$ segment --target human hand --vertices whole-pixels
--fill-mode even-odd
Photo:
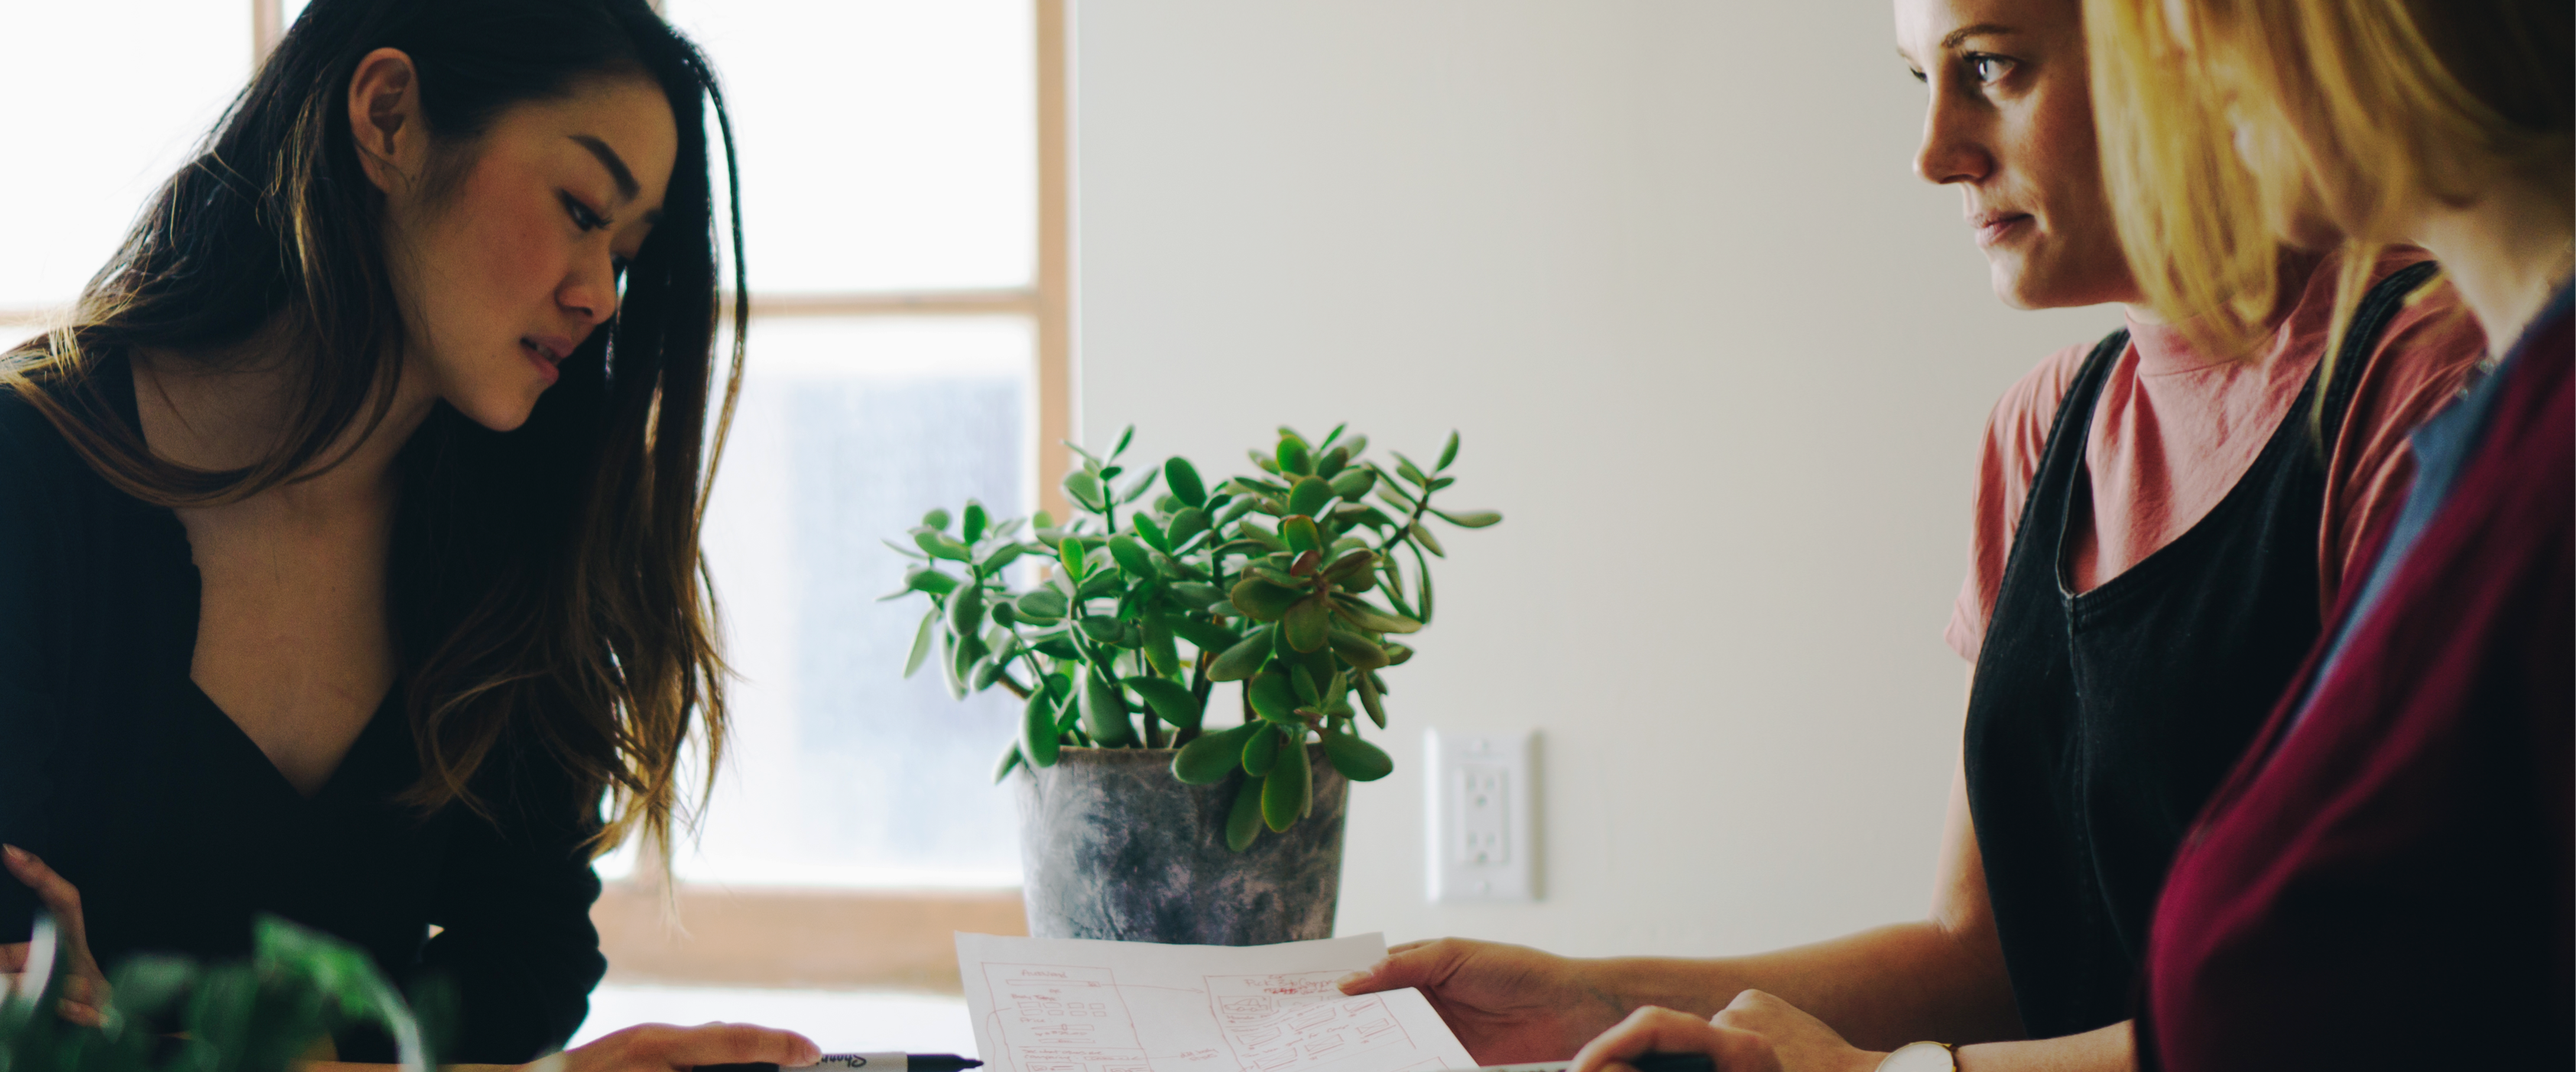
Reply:
[[[1650,1006],[1639,1008],[1619,1024],[1586,1044],[1576,1056],[1569,1072],[1635,1072],[1634,1060],[1648,1054],[1706,1054],[1719,1072],[1788,1072],[1773,1049],[1758,1035],[1720,1026],[1688,1013]]]
[[[1710,1022],[1717,1028],[1756,1036],[1774,1054],[1783,1072],[1873,1072],[1888,1054],[1866,1051],[1849,1044],[1830,1026],[1779,997],[1757,990],[1744,990]]]
[[[55,921],[59,941],[67,948],[70,976],[63,983],[57,1013],[66,1021],[85,1026],[102,1026],[109,996],[109,987],[88,946],[78,890],[32,854],[13,846],[0,845],[0,863],[19,881],[32,890]],[[12,991],[28,971],[32,943],[0,944],[0,976],[5,976]]]
[[[1562,1060],[1620,1020],[1624,1007],[1586,974],[1585,963],[1521,946],[1453,938],[1397,944],[1379,963],[1337,981],[1342,992],[1355,995],[1409,987],[1419,988],[1467,1050],[1479,1063],[1499,1064]]]
[[[814,1065],[822,1058],[820,1047],[800,1034],[744,1024],[709,1023],[692,1028],[650,1023],[616,1031],[584,1045],[521,1067],[522,1072],[687,1072],[695,1066],[765,1062],[788,1068]]]

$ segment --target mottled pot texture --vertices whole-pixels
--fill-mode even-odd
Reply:
[[[1042,770],[1024,766],[1013,775],[1020,812],[1025,901],[1031,935],[1048,938],[1082,938],[1215,945],[1253,945],[1331,937],[1337,898],[1348,783],[1326,760],[1320,746],[1309,746],[1307,758],[1314,777],[1314,810],[1282,834],[1266,829],[1242,854],[1229,851],[1224,842],[1226,819],[1244,776],[1240,772],[1218,785],[1188,786],[1171,776],[1169,750],[1064,748],[1056,764]]]

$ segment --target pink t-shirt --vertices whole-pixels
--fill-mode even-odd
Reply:
[[[2269,343],[2254,357],[2232,361],[2206,356],[2175,327],[2129,320],[2131,342],[2107,376],[2089,431],[2087,454],[2093,511],[2072,521],[2068,562],[2074,584],[2085,592],[2122,573],[2179,537],[2217,505],[2244,475],[2285,419],[2322,354],[2331,326],[2338,260],[2329,256],[2305,272],[2295,265],[2285,280],[2286,309]],[[2465,376],[2485,354],[2485,339],[2449,284],[2439,282],[2392,318],[2356,387],[2350,409],[2330,452],[2319,546],[2321,616],[2331,607],[2347,564],[2373,523],[2402,503],[2412,472],[2404,437],[2456,394]],[[1944,635],[1950,646],[1971,663],[1976,660],[2025,500],[2060,403],[2092,347],[2080,344],[2051,355],[2004,394],[1991,415],[1980,456],[1972,525],[1971,564]],[[2373,280],[2430,257],[2421,250],[2405,249],[2382,256]]]

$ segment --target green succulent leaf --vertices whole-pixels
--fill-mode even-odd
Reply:
[[[1281,523],[1281,534],[1288,550],[1300,553],[1321,550],[1323,546],[1323,536],[1311,516],[1293,515],[1283,519]]]
[[[1162,614],[1149,612],[1141,621],[1142,652],[1148,663],[1156,673],[1167,676],[1178,676],[1181,672],[1181,665],[1175,642],[1174,630],[1168,617]]]
[[[1373,670],[1390,664],[1390,656],[1379,644],[1358,633],[1335,627],[1330,632],[1328,641],[1333,652],[1344,662],[1362,671]]]
[[[1338,498],[1355,503],[1362,499],[1376,486],[1377,478],[1375,470],[1363,467],[1344,470],[1330,481],[1329,490]]]
[[[1270,722],[1249,724],[1255,732],[1246,738],[1241,757],[1241,765],[1247,773],[1257,779],[1269,771],[1281,750],[1280,736]]]
[[[1240,520],[1255,509],[1258,504],[1254,497],[1248,497],[1232,500],[1216,514],[1211,523],[1212,528],[1220,530]]]
[[[1167,488],[1184,503],[1193,507],[1205,507],[1207,493],[1199,475],[1193,465],[1184,458],[1176,456],[1165,462],[1163,470]]]
[[[1183,581],[1168,586],[1169,592],[1185,606],[1194,611],[1204,611],[1227,602],[1229,598],[1225,591],[1212,585],[1201,582]]]
[[[990,603],[987,613],[990,619],[999,626],[1010,627],[1018,624],[1020,620],[1015,602],[1008,600],[996,600]]]
[[[947,606],[950,628],[962,635],[979,631],[982,626],[985,607],[985,592],[980,585],[970,584],[961,587],[948,598]]]
[[[1110,453],[1113,459],[1123,454],[1132,441],[1135,431],[1135,426],[1131,424],[1123,429],[1120,437]]]
[[[1492,511],[1464,511],[1455,513],[1434,509],[1429,512],[1459,527],[1472,529],[1488,527],[1500,522],[1503,518],[1500,513]]]
[[[1274,723],[1303,724],[1295,712],[1299,702],[1289,674],[1274,666],[1255,677],[1247,686],[1247,697],[1256,714],[1263,719]]]
[[[1349,584],[1356,578],[1365,576],[1374,570],[1379,557],[1372,551],[1363,549],[1352,551],[1336,559],[1321,571],[1322,578],[1336,584]]]
[[[1383,750],[1351,733],[1328,729],[1322,733],[1322,746],[1327,758],[1337,770],[1352,781],[1365,782],[1379,780],[1393,771],[1393,761]]]
[[[937,624],[941,616],[941,611],[935,607],[926,613],[917,629],[903,668],[902,676],[907,679],[915,675],[926,660],[931,651]]]
[[[1169,553],[1173,546],[1163,528],[1149,515],[1140,512],[1132,516],[1131,520],[1137,537],[1154,550]]]
[[[1417,487],[1428,485],[1430,478],[1408,458],[1399,453],[1394,455],[1398,462],[1398,474]]]
[[[1066,661],[1079,661],[1082,654],[1062,629],[1032,638],[1028,644],[1031,649],[1051,658]]]
[[[1067,474],[1062,483],[1064,490],[1078,504],[1095,512],[1105,509],[1107,505],[1100,477],[1087,470],[1076,470]]]
[[[1292,668],[1289,677],[1292,688],[1300,703],[1309,707],[1322,705],[1323,695],[1306,667],[1300,666]]]
[[[945,530],[953,519],[947,510],[939,508],[934,508],[926,513],[922,519],[922,526],[935,530]]]
[[[1418,631],[1423,623],[1400,617],[1379,608],[1355,596],[1343,595],[1335,597],[1332,609],[1335,617],[1363,632],[1408,634]]]
[[[1269,625],[1251,629],[1242,640],[1222,651],[1209,667],[1209,680],[1221,682],[1248,680],[1258,673],[1271,656],[1274,646]]]
[[[1307,476],[1297,481],[1290,490],[1287,500],[1289,514],[1313,516],[1334,499],[1334,490],[1329,482],[1318,476]]]
[[[1120,534],[1108,539],[1108,546],[1113,557],[1121,568],[1133,577],[1146,578],[1154,576],[1155,571],[1152,559],[1145,544],[1134,535]]]
[[[1460,446],[1460,438],[1459,433],[1453,430],[1446,443],[1434,468],[1434,472],[1446,470],[1456,457]]]
[[[1248,848],[1258,836],[1262,826],[1260,804],[1264,779],[1247,777],[1241,783],[1227,820],[1226,839],[1229,849],[1239,853]]]
[[[1201,736],[1178,748],[1173,758],[1172,768],[1175,778],[1186,784],[1201,785],[1218,783],[1240,767],[1245,745],[1252,734],[1265,728],[1262,723],[1249,723]]]
[[[961,583],[960,579],[928,565],[916,565],[906,570],[905,580],[906,590],[925,592],[943,596],[956,590]]]
[[[971,545],[982,539],[985,534],[989,519],[985,508],[976,500],[968,499],[963,509],[960,539],[966,544]]]
[[[1329,480],[1341,472],[1351,459],[1351,453],[1346,447],[1337,447],[1329,450],[1316,461],[1316,476]]]
[[[1185,686],[1163,678],[1144,676],[1126,677],[1125,684],[1134,691],[1161,720],[1177,729],[1186,730],[1198,728],[1203,716],[1202,706],[1196,696]]]
[[[1174,513],[1166,533],[1170,545],[1163,549],[1176,554],[1188,546],[1192,539],[1210,530],[1210,519],[1206,511],[1197,506],[1185,506]]]
[[[1381,692],[1378,688],[1373,674],[1365,671],[1357,675],[1354,684],[1361,698],[1362,706],[1374,724],[1382,730],[1387,724]]]
[[[1312,772],[1302,747],[1290,742],[1282,742],[1280,754],[1271,766],[1262,794],[1262,811],[1265,824],[1274,832],[1283,832],[1305,813],[1312,801]]]
[[[1230,593],[1231,604],[1246,616],[1257,621],[1277,621],[1305,594],[1300,590],[1257,576],[1248,576],[1237,584]]]
[[[942,531],[922,526],[911,531],[916,543],[925,552],[935,558],[964,562],[971,560],[971,555],[965,545]]]
[[[1170,620],[1172,631],[1181,639],[1186,640],[1202,651],[1214,653],[1225,652],[1241,641],[1241,637],[1229,629],[1205,619],[1183,617]]]
[[[993,575],[1010,564],[1027,552],[1027,546],[1016,542],[1001,543],[978,564],[978,570],[987,575]]]
[[[995,769],[993,777],[994,783],[998,784],[1005,780],[1012,771],[1021,765],[1023,759],[1020,744],[1016,740],[1006,748]]]
[[[1091,615],[1079,618],[1077,624],[1084,634],[1096,643],[1117,644],[1121,638],[1123,630],[1117,618],[1101,615]]]
[[[1445,549],[1428,527],[1417,521],[1410,526],[1409,531],[1413,539],[1423,548],[1429,551],[1434,555],[1445,558]]]
[[[1333,615],[1332,597],[1317,594],[1307,596],[1290,605],[1280,618],[1290,648],[1300,652],[1313,652],[1325,646]]]
[[[1064,593],[1052,588],[1038,588],[1018,597],[1015,602],[1020,615],[1033,621],[1050,622],[1062,618],[1069,608],[1069,603]]]
[[[1051,767],[1058,759],[1060,743],[1057,729],[1060,712],[1055,696],[1045,688],[1034,689],[1025,704],[1018,747],[1020,753],[1033,767]]]
[[[1282,475],[1307,475],[1313,472],[1313,463],[1307,446],[1294,436],[1283,436],[1277,451],[1278,464]]]
[[[1135,735],[1121,690],[1098,672],[1085,674],[1084,689],[1081,700],[1082,726],[1093,740],[1106,747],[1123,747],[1133,743]]]

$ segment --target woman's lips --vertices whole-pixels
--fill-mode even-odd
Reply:
[[[523,354],[539,371],[547,387],[558,381],[560,373],[558,367],[561,352],[550,348],[547,343],[524,337],[520,342]]]
[[[1976,243],[1981,248],[1989,247],[2004,240],[2024,224],[2030,223],[2033,218],[2026,213],[1997,213],[1979,217],[1972,221]]]

